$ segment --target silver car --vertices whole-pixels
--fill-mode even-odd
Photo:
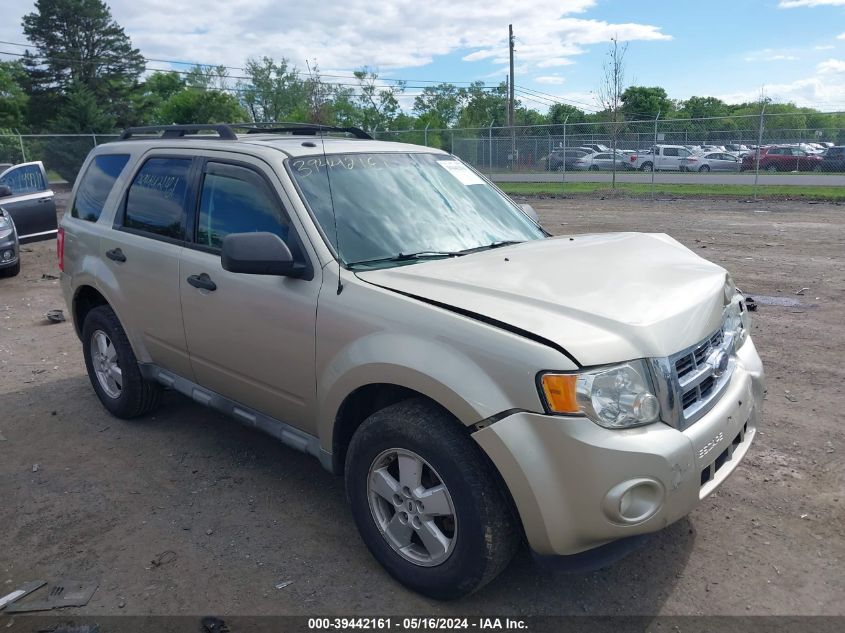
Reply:
[[[586,167],[581,167],[581,162],[576,162],[578,168],[587,169],[592,171],[607,170],[612,170],[615,162],[618,171],[631,169],[629,156],[621,152],[617,152],[614,159],[614,154],[609,152],[598,153],[584,156],[582,160],[586,162]]]
[[[732,171],[739,172],[742,164],[741,159],[727,152],[711,152],[702,154],[695,154],[681,159],[681,171],[696,171],[700,172],[719,171]]]

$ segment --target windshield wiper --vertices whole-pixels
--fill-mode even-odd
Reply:
[[[489,250],[506,246],[522,243],[522,241],[518,240],[502,240],[504,241],[499,241],[489,244],[458,251],[462,254],[466,254]]]
[[[396,255],[347,263],[348,267],[363,265],[419,260],[430,259],[434,259],[459,256],[465,253],[464,251],[457,252],[443,251],[423,251],[414,253],[399,253]]]

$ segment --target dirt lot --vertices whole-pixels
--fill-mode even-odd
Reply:
[[[794,203],[748,204],[737,202],[651,202],[578,199],[533,201],[548,229],[556,233],[632,230],[667,232],[701,254],[731,269],[739,286],[748,293],[799,299],[799,307],[762,306],[754,316],[754,335],[768,374],[768,393],[763,425],[748,458],[722,488],[688,517],[653,537],[648,545],[609,569],[572,575],[538,568],[526,552],[496,581],[460,603],[441,604],[419,597],[392,581],[372,559],[353,528],[340,481],[314,461],[172,393],[154,417],[130,423],[111,418],[98,403],[85,373],[80,346],[70,323],[47,325],[42,315],[49,309],[64,307],[57,281],[41,276],[56,273],[53,241],[25,247],[22,274],[0,282],[0,596],[27,580],[66,577],[95,580],[101,586],[83,613],[94,614],[466,614],[845,614],[845,426],[842,421],[845,341],[845,207]]]

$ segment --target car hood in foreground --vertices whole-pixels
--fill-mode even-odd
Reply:
[[[549,238],[448,259],[428,261],[392,268],[357,272],[358,277],[368,282],[526,331],[562,347],[583,367],[646,357],[664,357],[691,346],[716,330],[722,319],[726,270],[702,258],[665,234],[616,233]]]

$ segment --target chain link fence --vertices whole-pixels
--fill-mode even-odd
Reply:
[[[775,184],[769,176],[775,172],[804,174],[794,184],[845,185],[845,155],[834,161],[823,157],[829,146],[845,146],[845,113],[764,113],[753,115],[691,119],[661,119],[590,123],[563,123],[555,125],[442,129],[425,128],[374,132],[374,138],[439,148],[451,152],[497,181],[542,182],[709,182],[717,181],[724,183],[729,174],[739,184]],[[73,182],[88,152],[95,146],[118,139],[120,134],[22,134],[0,129],[0,165],[40,160],[44,163],[52,182]]]

